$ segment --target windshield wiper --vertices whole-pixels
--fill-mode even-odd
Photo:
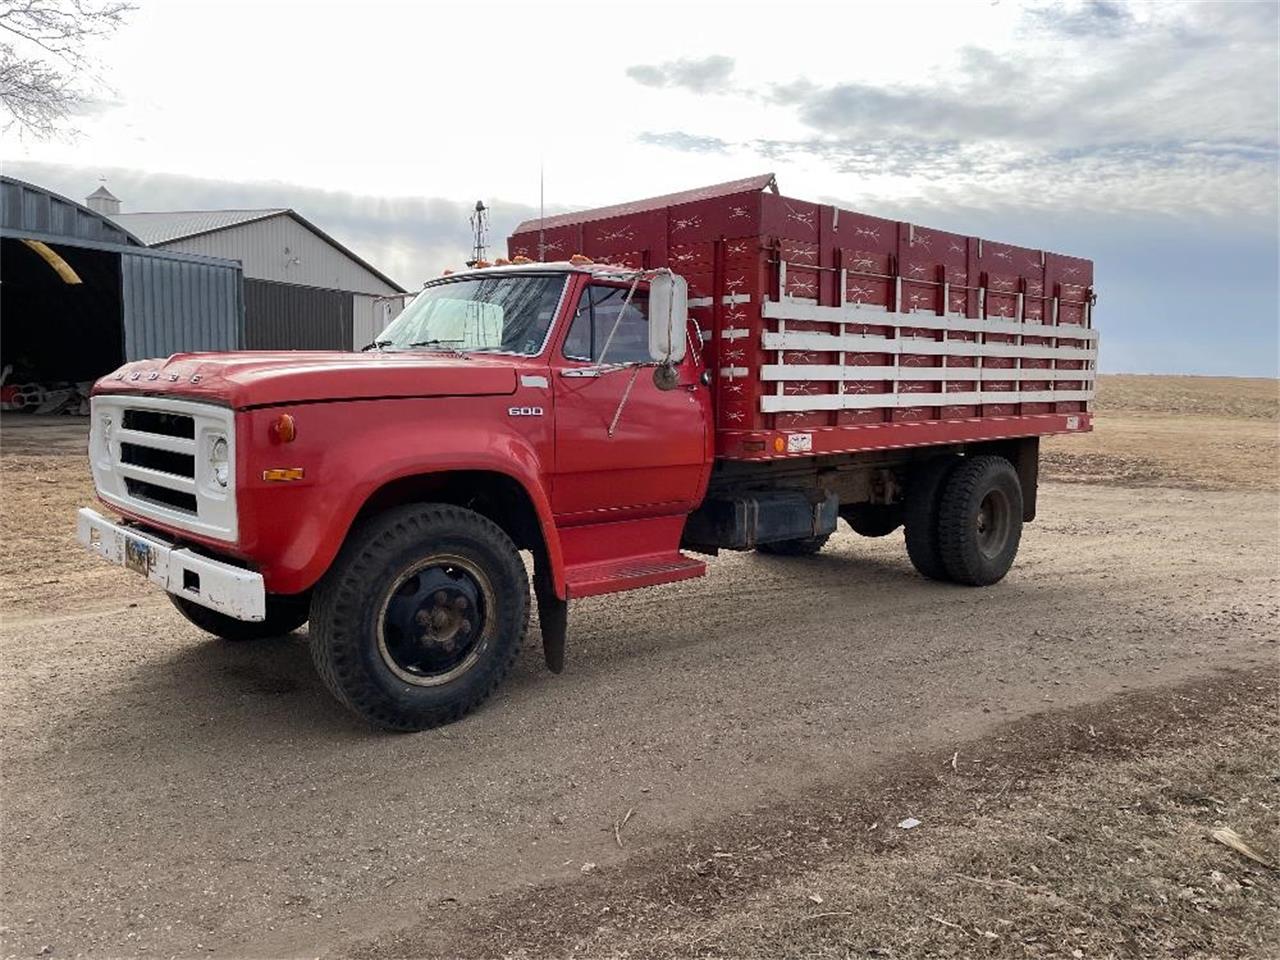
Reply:
[[[411,342],[406,345],[407,347],[438,346],[462,343],[466,341],[463,339],[433,339],[435,338]]]
[[[393,340],[383,340],[375,339],[361,348],[361,352],[366,352],[372,349],[376,349],[382,351],[385,347],[393,344]]]

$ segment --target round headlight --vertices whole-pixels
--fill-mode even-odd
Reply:
[[[209,460],[213,476],[219,486],[224,487],[228,486],[230,474],[229,445],[225,437],[219,437],[211,444]]]

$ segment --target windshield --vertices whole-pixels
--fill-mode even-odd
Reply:
[[[567,279],[565,273],[464,278],[429,286],[414,298],[396,320],[374,342],[381,349],[409,349],[507,352],[533,356],[541,349]]]

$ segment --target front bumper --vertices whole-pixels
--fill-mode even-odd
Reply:
[[[236,619],[246,621],[261,621],[265,619],[266,594],[262,576],[256,572],[205,557],[158,537],[107,519],[92,509],[83,508],[78,511],[77,536],[83,545],[109,562],[134,570],[171,593]]]

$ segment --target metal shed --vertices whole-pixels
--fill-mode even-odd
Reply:
[[[153,248],[238,260],[243,269],[245,298],[245,347],[252,349],[354,349],[371,341],[401,309],[405,292],[404,288],[301,214],[286,208],[151,212],[107,212],[113,221]]]
[[[221,258],[149,249],[134,234],[98,212],[38,186],[8,177],[0,177],[0,308],[4,325],[0,354],[8,384],[58,384],[78,389],[125,361],[185,351],[238,349],[244,341],[243,275],[239,263]]]

